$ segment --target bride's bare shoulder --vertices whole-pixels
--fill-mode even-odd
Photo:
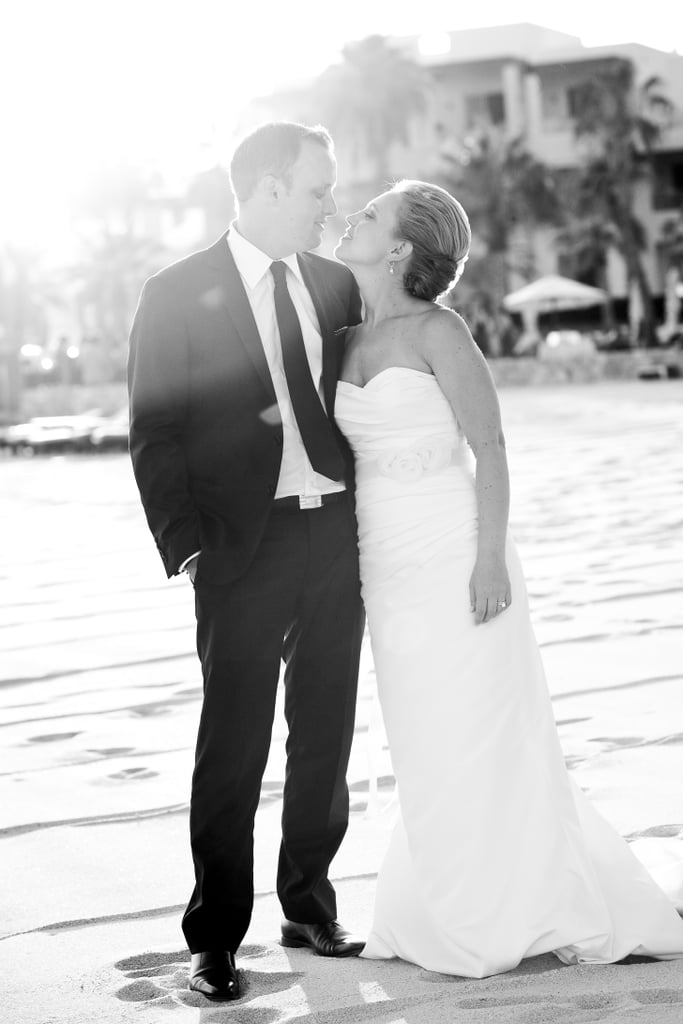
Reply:
[[[439,348],[443,346],[453,347],[455,342],[456,347],[468,350],[476,346],[470,330],[464,318],[455,311],[447,307],[435,305],[434,309],[425,317],[425,342],[429,348],[435,347]]]

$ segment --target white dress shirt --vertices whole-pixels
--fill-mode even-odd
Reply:
[[[274,282],[270,269],[272,259],[242,236],[233,222],[230,227],[227,241],[246,292],[264,349],[276,396],[278,409],[272,411],[282,423],[283,437],[283,453],[275,498],[290,496],[316,496],[346,489],[343,482],[332,480],[314,471],[307,456],[294,414],[285,374],[274,302]],[[287,285],[300,322],[306,352],[314,383],[324,405],[322,386],[322,340],[314,304],[302,278],[296,255],[292,254],[281,261],[287,266]],[[195,552],[184,561],[179,568],[180,573],[199,552]]]
[[[295,418],[285,375],[274,301],[274,282],[270,269],[272,259],[242,236],[233,222],[230,228],[227,241],[244,285],[259,333],[272,379],[283,429],[283,454],[275,498],[294,495],[314,496],[344,489],[344,482],[332,480],[314,471],[308,458]],[[314,383],[324,405],[322,387],[322,340],[313,302],[303,280],[296,255],[292,254],[281,261],[287,266],[287,285],[300,322],[307,356]]]

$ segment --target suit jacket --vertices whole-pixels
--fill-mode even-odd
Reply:
[[[168,576],[176,574],[184,560],[201,548],[198,571],[207,581],[226,582],[245,572],[261,538],[275,493],[281,464],[283,437],[281,419],[263,347],[243,285],[228,246],[226,233],[215,244],[164,269],[145,282],[131,331],[128,376],[130,403],[130,449],[135,475],[145,512]],[[305,252],[297,257],[319,320],[323,350],[323,388],[327,409],[332,418],[336,385],[343,354],[345,327],[360,321],[360,297],[352,275],[345,265]],[[337,432],[352,475],[352,459],[341,433]]]

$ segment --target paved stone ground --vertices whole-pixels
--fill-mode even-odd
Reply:
[[[213,1007],[184,990],[188,967],[178,923],[192,874],[187,841],[187,799],[202,684],[194,651],[192,591],[184,578],[167,582],[143,517],[126,455],[0,460],[0,512],[4,529],[0,577],[0,824],[2,933],[0,944],[6,1020],[19,1023],[144,1020],[213,1021],[265,1022],[402,1021],[679,1021],[683,999],[683,965],[676,963],[564,969],[551,957],[535,958],[507,976],[476,983],[430,975],[405,964],[327,963],[274,945],[280,917],[273,891],[283,769],[284,720],[279,712],[256,825],[256,912],[243,958],[249,997],[229,1009]],[[526,570],[534,619],[568,764],[603,814],[626,836],[680,836],[683,829],[681,778],[683,743],[683,381],[639,382],[500,391],[513,485],[512,525]],[[358,931],[368,928],[374,879],[391,819],[393,779],[374,693],[372,663],[366,644],[350,777],[353,799],[350,833],[333,867],[344,922]]]

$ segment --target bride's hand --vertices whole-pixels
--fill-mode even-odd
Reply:
[[[509,578],[504,557],[488,555],[478,555],[469,585],[471,609],[475,616],[475,625],[490,621],[508,608],[511,602],[511,591]]]

